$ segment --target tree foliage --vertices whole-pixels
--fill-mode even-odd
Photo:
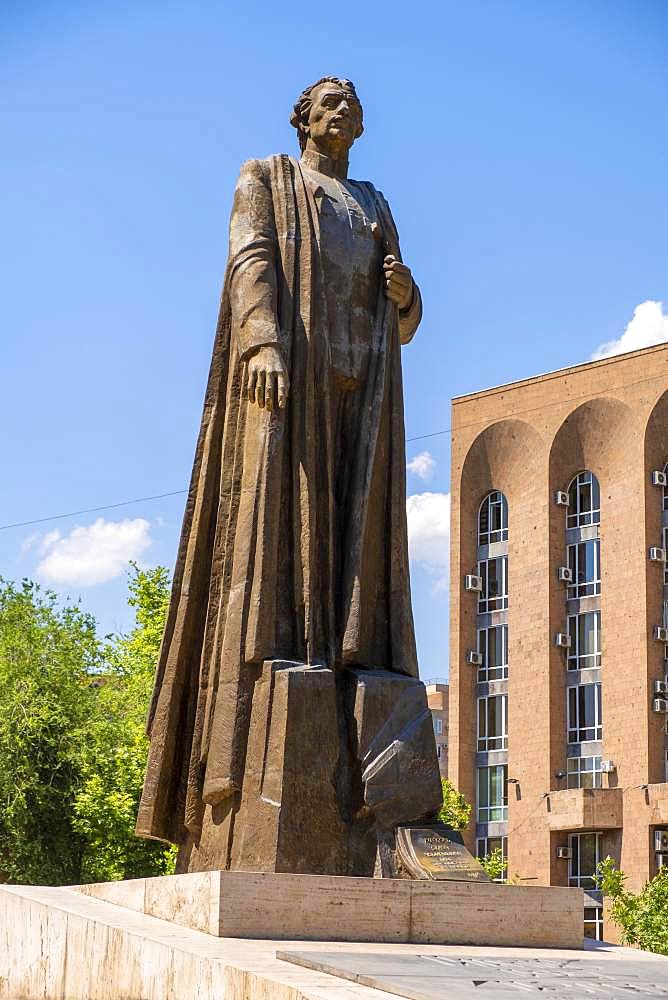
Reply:
[[[438,814],[439,820],[454,830],[463,830],[469,822],[471,811],[471,805],[449,780],[442,778],[443,804]]]
[[[82,881],[101,881],[171,873],[173,869],[174,852],[158,842],[137,838],[133,832],[144,776],[148,752],[145,724],[169,597],[169,581],[166,569],[140,570],[133,564],[129,580],[129,605],[135,609],[136,625],[129,635],[119,637],[105,649],[106,668],[99,680],[94,717],[88,728],[80,760],[81,783],[74,804],[74,825],[85,840],[86,846],[82,862]]]
[[[77,880],[85,844],[74,823],[74,804],[79,785],[80,733],[85,732],[95,711],[95,697],[89,680],[103,664],[93,618],[72,605],[59,608],[54,594],[42,591],[37,585],[25,580],[20,586],[0,580],[0,800],[0,877],[6,881],[65,883]]]
[[[668,955],[668,867],[662,867],[652,880],[647,882],[637,895],[624,888],[626,876],[623,872],[617,869],[612,858],[608,857],[597,866],[597,885],[611,901],[610,915],[613,921],[621,929],[622,943],[663,955]]]
[[[503,850],[498,846],[482,858],[479,859],[481,865],[487,874],[492,880],[497,881],[505,880],[507,868],[507,863],[503,856]]]
[[[19,586],[0,580],[0,790],[0,881],[59,884],[163,874],[173,870],[173,851],[164,845],[134,837],[134,825],[148,751],[144,726],[168,600],[169,582],[165,568],[143,571],[133,566],[129,581],[129,602],[135,611],[136,625],[128,635],[100,640],[92,617],[70,603],[60,608],[55,595],[26,580]]]

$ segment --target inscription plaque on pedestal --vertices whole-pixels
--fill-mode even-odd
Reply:
[[[431,824],[419,826],[399,826],[396,831],[396,846],[398,858],[413,878],[423,879],[486,882],[491,881],[478,860],[472,856],[464,845],[461,835],[443,824]]]

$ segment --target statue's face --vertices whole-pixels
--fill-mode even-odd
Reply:
[[[350,92],[333,83],[325,83],[318,86],[311,94],[312,105],[309,116],[309,135],[316,146],[338,152],[349,149],[362,131],[362,111],[360,103]]]

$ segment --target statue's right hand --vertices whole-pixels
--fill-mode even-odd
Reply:
[[[286,366],[279,348],[272,343],[259,348],[250,358],[247,362],[247,390],[248,398],[251,403],[256,403],[262,408],[266,407],[269,411],[285,407],[289,390],[289,378]]]

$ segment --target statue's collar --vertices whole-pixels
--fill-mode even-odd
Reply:
[[[347,178],[347,162],[345,165],[345,169],[341,170],[341,164],[332,159],[332,158],[312,149],[305,149],[301,157],[301,163],[309,169],[331,177]]]

